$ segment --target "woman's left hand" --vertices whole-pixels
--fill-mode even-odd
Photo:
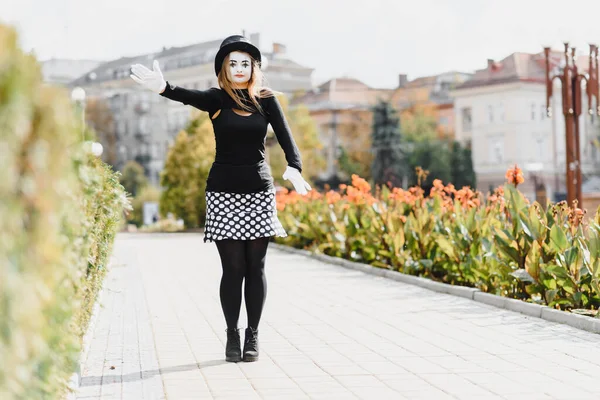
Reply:
[[[288,180],[292,183],[296,192],[302,195],[308,194],[308,191],[312,190],[311,186],[305,181],[298,170],[292,167],[288,166],[285,171],[283,175],[283,179]]]

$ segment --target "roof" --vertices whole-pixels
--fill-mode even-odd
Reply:
[[[376,102],[379,97],[390,92],[386,89],[376,89],[371,87],[359,80],[353,78],[344,77],[340,78],[334,78],[323,83],[314,89],[292,100],[291,105],[305,104],[311,110],[324,110],[359,109]]]
[[[318,86],[318,90],[321,91],[360,90],[366,90],[370,89],[370,87],[357,79],[344,77],[342,78],[333,78]]]
[[[404,88],[417,88],[430,86],[435,85],[436,82],[438,78],[437,74],[433,76],[419,77],[407,82],[406,84],[401,87]]]
[[[131,64],[139,63],[151,66],[151,62],[155,59],[159,60],[162,71],[198,64],[203,64],[211,61],[219,47],[222,40],[214,40],[180,47],[163,48],[160,52],[149,53],[112,60],[102,64],[71,82],[71,85],[84,85],[93,82],[107,81],[129,77],[129,71]],[[180,57],[187,54],[189,57]]]
[[[104,62],[99,60],[73,59],[52,58],[41,62],[43,76],[45,81],[66,84],[85,73],[95,68]]]
[[[545,56],[543,52],[533,54],[520,52],[516,52],[499,61],[488,60],[488,66],[483,69],[477,70],[471,79],[456,87],[457,90],[490,85],[517,82],[528,82],[545,83]],[[552,51],[550,54],[550,69],[560,65],[564,52]],[[577,59],[578,66],[582,67],[587,71],[587,57],[580,55]]]
[[[72,86],[89,84],[91,83],[128,78],[130,74],[130,66],[136,63],[140,63],[150,67],[153,60],[158,60],[162,71],[188,67],[196,65],[212,64],[222,41],[223,40],[219,39],[180,47],[163,48],[161,51],[116,59],[103,63],[96,68],[89,71],[71,82]],[[278,56],[274,57],[272,53],[268,53],[262,52],[263,57],[269,59],[269,65],[273,67],[300,68],[307,68],[291,60]]]

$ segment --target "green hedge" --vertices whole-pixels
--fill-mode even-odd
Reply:
[[[85,152],[81,143],[81,129],[66,90],[43,85],[39,65],[33,56],[25,54],[20,50],[15,30],[0,23],[0,199],[0,338],[0,399],[46,399],[57,398],[64,394],[69,378],[75,370],[81,346],[81,341],[96,294],[100,287],[118,223],[124,208],[128,208],[128,201],[116,173],[95,157]]]

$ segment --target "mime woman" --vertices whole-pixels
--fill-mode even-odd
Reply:
[[[289,180],[299,194],[306,194],[311,188],[301,175],[302,165],[300,154],[280,105],[272,90],[262,87],[263,77],[260,67],[262,58],[259,49],[243,36],[233,35],[223,41],[215,57],[214,66],[220,87],[201,91],[184,89],[164,80],[158,61],[154,61],[152,71],[138,63],[132,66],[131,78],[145,87],[165,97],[207,112],[212,121],[216,142],[216,156],[207,179],[206,194],[206,218],[204,242],[215,242],[220,256],[223,271],[220,286],[220,299],[227,327],[226,361],[257,361],[259,355],[258,328],[266,296],[265,259],[270,238],[276,236],[288,236],[277,217],[274,182],[269,165],[265,162],[265,138],[270,124],[285,154],[287,166],[282,178]],[[248,324],[242,352],[238,324],[241,305],[243,282]]]

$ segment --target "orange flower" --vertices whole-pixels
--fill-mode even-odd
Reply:
[[[366,193],[370,192],[371,188],[368,182],[364,179],[353,173],[352,178],[352,186],[364,193]]]
[[[474,208],[480,206],[480,200],[477,192],[472,191],[470,187],[465,186],[456,192],[456,198],[461,204],[463,208]]]
[[[524,180],[523,174],[521,169],[515,164],[514,168],[511,168],[507,170],[505,177],[509,183],[511,183],[517,186],[525,181]]]
[[[341,195],[339,193],[332,190],[331,190],[327,192],[325,197],[328,204],[333,204],[337,202],[341,199]]]
[[[309,191],[305,197],[305,200],[317,200],[322,198],[322,194],[317,191],[313,189],[310,191]]]
[[[453,184],[449,183],[444,189],[444,191],[448,194],[452,194],[456,193],[456,190]]]

